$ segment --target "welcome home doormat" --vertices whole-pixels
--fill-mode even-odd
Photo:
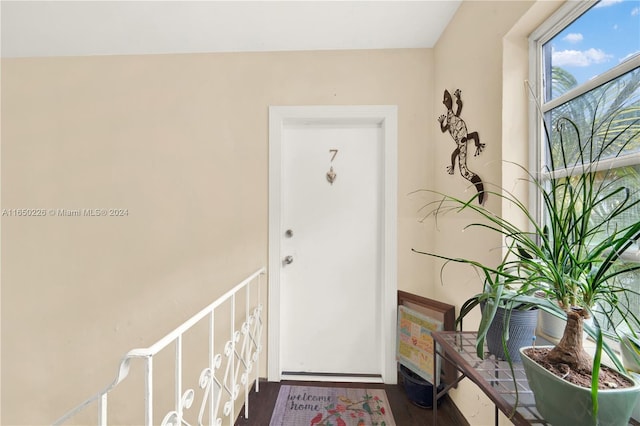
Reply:
[[[280,390],[269,426],[396,426],[385,391],[381,389],[366,389],[298,386],[282,385]]]

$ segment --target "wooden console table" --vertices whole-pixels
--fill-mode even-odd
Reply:
[[[495,424],[498,425],[498,410],[502,411],[515,425],[548,425],[536,410],[533,394],[529,388],[525,373],[521,363],[513,363],[513,372],[507,361],[497,361],[494,356],[488,356],[483,360],[477,357],[475,344],[477,332],[469,332],[441,331],[432,333],[434,341],[434,358],[440,356],[443,361],[452,364],[460,373],[439,392],[434,392],[433,411],[433,425],[436,426],[437,412],[437,400],[452,387],[466,377],[475,383],[491,400],[495,405]]]

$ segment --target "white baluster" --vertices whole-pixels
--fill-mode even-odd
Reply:
[[[175,349],[176,349],[175,360],[175,405],[178,418],[178,424],[181,424],[183,417],[182,396],[182,334],[178,336],[177,335]]]
[[[105,393],[99,398],[98,405],[98,422],[99,426],[106,426],[107,424],[107,393]]]
[[[209,393],[209,425],[213,426],[215,420],[214,411],[214,398],[215,388],[213,384],[215,368],[215,359],[214,336],[214,323],[215,325],[214,311],[212,311],[210,315],[209,326],[209,365],[211,377],[211,383]]]
[[[147,426],[153,426],[153,356],[148,356],[146,361],[145,380],[145,422]]]

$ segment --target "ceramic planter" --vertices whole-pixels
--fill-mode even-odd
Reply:
[[[624,367],[628,370],[633,372],[640,373],[640,340],[639,340],[628,334],[622,335],[621,343],[621,347],[622,359]]]
[[[538,330],[541,335],[550,339],[553,341],[558,341],[562,338],[566,324],[566,318],[562,319],[543,310],[539,310],[538,326]],[[585,320],[585,324],[593,325],[593,319],[591,318]],[[583,341],[588,340],[588,335],[585,330],[583,333]]]
[[[538,309],[524,310],[513,309],[510,314],[508,311],[502,308],[498,308],[494,318],[488,330],[486,339],[489,352],[498,358],[503,360],[507,359],[502,342],[505,315],[509,315],[509,331],[507,343],[507,349],[512,362],[520,362],[520,354],[519,349],[523,346],[531,345],[536,331],[538,316]]]
[[[522,347],[520,351],[523,364],[529,385],[534,395],[537,410],[548,422],[554,425],[582,425],[617,426],[627,426],[632,413],[640,397],[640,384],[628,376],[634,383],[633,387],[621,389],[601,390],[598,393],[599,410],[596,424],[592,416],[592,405],[590,389],[577,386],[558,377],[526,356],[523,351],[528,347]]]
[[[637,421],[640,421],[640,398],[634,409],[631,417]],[[630,372],[630,374],[636,381],[636,382],[640,383],[640,374],[634,372]]]
[[[563,334],[566,323],[566,319],[562,319],[555,316],[543,310],[540,310],[539,315],[539,330],[543,336],[546,336],[556,340],[560,340]]]

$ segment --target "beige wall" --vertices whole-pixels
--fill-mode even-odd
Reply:
[[[432,109],[433,51],[411,50],[127,56],[2,60],[2,208],[80,209],[85,208],[128,208],[127,217],[2,217],[2,424],[45,424],[113,380],[118,361],[128,349],[149,345],[253,271],[267,263],[268,105],[395,104],[399,111],[399,287],[427,294],[427,264],[411,255],[409,248],[423,244],[416,217],[419,205],[406,194],[430,181],[428,137],[434,114]]]
[[[462,116],[471,131],[478,131],[486,149],[479,157],[468,157],[468,165],[489,185],[513,181],[512,175],[501,167],[502,158],[526,161],[526,37],[559,3],[555,2],[465,1],[434,49],[363,51],[173,55],[2,60],[2,208],[125,208],[129,215],[117,218],[37,217],[2,217],[2,424],[46,424],[113,379],[119,358],[129,349],[151,343],[267,261],[268,105],[395,104],[399,112],[398,288],[459,305],[481,287],[478,278],[467,268],[447,267],[441,284],[440,262],[410,252],[411,247],[497,263],[501,241],[476,231],[461,231],[471,218],[462,216],[418,223],[419,209],[430,197],[410,192],[426,187],[465,197],[475,192],[457,171],[453,176],[444,171],[455,145],[448,134],[441,134],[436,118],[446,111],[441,103],[443,90],[461,89],[464,103]],[[471,424],[492,424],[493,408],[475,387],[465,381],[452,395]],[[503,206],[491,197],[486,205],[499,214]],[[473,329],[478,318],[471,318],[464,328]]]
[[[528,51],[527,36],[561,3],[548,1],[471,1],[463,3],[434,49],[435,79],[434,91],[438,97],[434,101],[436,115],[446,111],[441,103],[443,90],[461,89],[464,105],[461,117],[466,121],[469,131],[479,131],[481,141],[487,145],[485,151],[477,157],[468,156],[468,167],[481,176],[487,188],[494,190],[503,187],[513,190],[517,169],[506,165],[503,160],[515,161],[528,167],[529,156],[527,94],[524,83],[528,76]],[[497,264],[502,257],[502,240],[494,233],[479,229],[462,229],[470,223],[478,221],[478,217],[468,213],[440,218],[437,225],[432,221],[425,222],[425,227],[433,231],[434,245],[438,252],[450,256],[474,259],[487,264]],[[465,299],[482,290],[482,281],[471,268],[458,265],[448,265],[440,276],[442,262],[429,260],[434,266],[434,297],[456,305],[457,311]],[[436,132],[432,140],[436,150],[435,160],[436,186],[453,195],[469,197],[476,191],[457,173],[450,177],[444,170],[448,156],[455,147],[449,135]],[[451,394],[468,421],[473,424],[493,424],[494,406],[470,381],[464,381]],[[487,208],[499,215],[507,215],[511,213],[499,198],[490,196],[485,204]],[[464,330],[472,330],[477,326],[480,312],[476,312],[465,321]],[[511,424],[502,415],[501,424]],[[517,187],[519,191],[527,188]]]
[[[529,2],[483,2],[464,2],[434,49],[435,73],[435,91],[439,97],[433,100],[437,113],[444,113],[446,108],[442,104],[442,92],[447,88],[451,94],[456,88],[462,91],[463,110],[460,117],[464,119],[469,131],[477,131],[486,148],[479,156],[473,156],[475,149],[469,143],[468,167],[482,178],[486,188],[492,190],[501,183],[502,75],[502,38],[515,22],[530,6]],[[487,264],[497,264],[501,256],[501,240],[496,234],[480,229],[463,229],[467,224],[478,221],[478,217],[466,213],[441,217],[434,238],[437,251],[448,256],[474,259]],[[482,289],[482,282],[477,274],[470,267],[453,264],[446,266],[441,280],[440,271],[441,262],[436,262],[434,282],[443,284],[434,286],[434,294],[436,298],[455,304],[457,313],[464,300]],[[471,424],[490,424],[493,413],[493,404],[469,382],[465,380],[452,394],[462,412]],[[435,162],[437,185],[452,195],[469,198],[475,191],[460,175],[457,168],[453,177],[445,173],[446,161]],[[446,160],[456,146],[448,134],[437,132],[433,138],[436,152],[435,158]],[[499,198],[489,196],[484,205],[500,215],[501,204]],[[479,312],[465,321],[464,328],[468,330],[476,329]],[[424,224],[435,226],[433,222]]]

